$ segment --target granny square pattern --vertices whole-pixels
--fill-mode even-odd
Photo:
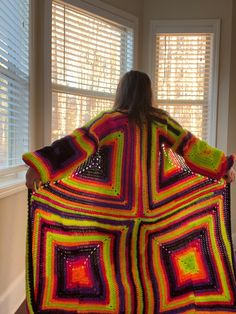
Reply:
[[[140,192],[132,182],[137,179],[137,166],[132,158],[122,158],[123,143],[130,139],[121,134],[90,157],[71,175],[66,178],[45,184],[29,198],[29,204],[27,256],[27,301],[29,313],[110,313],[119,314],[123,313],[144,314],[161,313],[165,314],[188,313],[236,313],[236,286],[230,223],[230,203],[229,189],[224,180],[216,180],[196,174],[186,165],[182,157],[173,152],[164,136],[153,132],[152,139],[157,147],[158,154],[151,154],[145,190]],[[133,156],[134,142],[130,141],[127,155]]]
[[[28,313],[48,314],[86,313],[97,314],[153,314],[236,313],[236,282],[231,233],[230,204],[230,189],[222,178],[233,165],[235,156],[227,156],[221,151],[210,146],[183,128],[164,111],[156,109],[151,120],[146,122],[140,127],[130,121],[126,113],[112,110],[102,113],[83,127],[77,129],[70,135],[32,153],[24,153],[23,160],[40,174],[43,185],[29,197],[26,285]]]

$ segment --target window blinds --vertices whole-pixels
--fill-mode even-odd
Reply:
[[[53,1],[52,8],[52,79],[53,97],[52,120],[52,138],[53,140],[72,131],[76,127],[82,126],[87,121],[101,111],[112,107],[117,84],[121,75],[133,67],[133,30],[85,11],[79,8]]]
[[[158,33],[156,36],[156,56],[155,79],[155,90],[157,106],[169,112],[178,122],[197,136],[206,140],[208,135],[209,111],[211,99],[212,54],[213,33]]]
[[[52,113],[53,117],[52,124],[53,135],[53,139],[56,139],[68,134],[79,126],[83,125],[93,117],[93,115],[98,113],[103,110],[106,110],[112,106],[112,101],[108,99],[96,98],[85,96],[75,95],[67,93],[57,92],[53,92],[52,97]]]
[[[28,0],[20,0],[16,1],[10,0],[1,1],[0,20],[0,169],[4,169],[14,167],[22,164],[21,159],[22,153],[28,150],[28,115],[29,81],[29,5]]]

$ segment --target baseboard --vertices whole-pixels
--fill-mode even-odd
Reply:
[[[0,297],[0,313],[8,314],[12,314],[15,313],[25,298],[25,272],[23,272],[16,278],[8,288]]]

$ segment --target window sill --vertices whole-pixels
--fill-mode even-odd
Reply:
[[[25,177],[26,167],[24,166],[18,166],[20,167],[16,167],[13,169],[1,170],[0,173],[0,199],[4,198],[22,191],[26,190],[25,181]]]
[[[13,185],[13,182],[10,186],[6,187],[1,187],[0,185],[0,199],[4,198],[17,193],[22,191],[26,190],[26,185],[25,187],[24,181],[18,182],[17,184],[16,180]]]

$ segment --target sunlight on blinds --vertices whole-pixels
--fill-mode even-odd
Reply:
[[[75,127],[81,126],[89,119],[100,112],[101,110],[111,108],[118,81],[122,74],[132,68],[133,62],[133,30],[104,19],[75,7],[74,7],[53,0],[52,9],[52,80],[54,95],[53,101],[52,123],[53,127],[52,131],[54,140],[58,136],[65,135]],[[69,112],[72,105],[74,114]],[[73,90],[74,97],[71,93],[71,87]]]
[[[18,1],[5,1],[1,4],[0,17],[0,169],[11,168],[22,164],[21,155],[28,150],[28,115],[29,93],[29,40],[29,4],[28,0],[20,0]]]
[[[212,64],[211,55],[213,39],[213,34],[209,33],[177,33],[173,34],[167,33],[159,33],[156,37],[156,62],[155,85],[155,90],[157,106],[169,112],[178,122],[197,136],[206,140],[207,136],[209,114],[210,96],[211,70]]]
[[[112,107],[113,101],[111,100],[94,98],[57,92],[53,92],[52,105],[52,110],[54,118],[52,128],[52,140],[56,140],[66,134],[68,134],[79,126],[84,125],[88,121],[93,118],[94,112],[98,113],[103,110],[105,110]],[[93,107],[93,110],[90,108]]]

